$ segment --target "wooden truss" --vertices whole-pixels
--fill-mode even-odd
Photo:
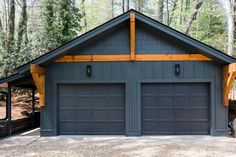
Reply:
[[[39,104],[42,109],[45,105],[45,72],[44,68],[35,64],[31,64],[30,67],[30,71],[36,86],[39,93]]]
[[[233,85],[234,81],[236,77],[236,63],[231,63],[233,64],[230,64],[224,67],[223,70],[223,103],[225,107],[228,107],[229,105],[229,99],[228,95]]]

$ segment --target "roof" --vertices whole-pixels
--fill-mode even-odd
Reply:
[[[136,15],[136,19],[144,23],[173,37],[183,42],[200,50],[204,55],[209,56],[225,64],[236,62],[236,59],[216,49],[197,40],[178,31],[159,22],[145,15],[140,13],[135,10],[131,9],[123,14],[97,27],[78,37],[70,41],[51,51],[17,68],[17,74],[15,74],[9,77],[1,79],[0,83],[5,82],[11,81],[21,76],[22,74],[29,73],[30,65],[30,64],[34,64],[43,65],[62,56],[66,54],[66,51],[72,48],[77,45],[89,40],[105,31],[110,29],[122,23],[130,18],[130,13],[135,11]]]

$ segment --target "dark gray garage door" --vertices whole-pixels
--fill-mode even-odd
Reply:
[[[125,88],[123,84],[72,84],[68,85],[60,85],[59,88],[59,134],[124,134],[125,130]]]
[[[142,97],[141,105],[142,103],[142,134],[208,134],[209,128],[209,88],[208,84],[194,83],[192,84],[142,84],[141,93]]]

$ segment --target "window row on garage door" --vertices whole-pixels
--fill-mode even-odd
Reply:
[[[175,134],[209,134],[209,85],[204,83],[164,83],[162,84],[150,83],[141,84],[141,131],[143,135]],[[59,118],[58,122],[59,134],[69,135],[67,134],[80,135],[95,135],[102,134],[106,135],[115,134],[125,134],[126,113],[125,112],[126,99],[125,94],[125,84],[61,84],[59,87],[59,102]]]

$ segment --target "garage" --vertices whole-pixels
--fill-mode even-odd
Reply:
[[[141,98],[142,108],[142,134],[146,135],[151,134],[151,135],[166,134],[209,134],[209,88],[208,84],[200,83],[177,83],[175,84],[169,83],[167,84],[142,84]]]
[[[59,134],[64,135],[72,134],[85,135],[120,134],[125,134],[125,88],[123,84],[64,84],[59,86]]]
[[[8,91],[10,96],[13,88],[30,88],[37,91],[39,96],[39,105],[41,109],[41,125],[40,136],[72,135],[123,135],[130,136],[153,135],[201,135],[224,136],[228,135],[228,107],[230,103],[229,94],[236,76],[236,59],[226,54],[192,38],[134,10],[131,10],[119,16],[59,47],[23,65],[17,69],[16,73],[6,78],[0,79],[0,83],[5,83],[9,84]],[[9,100],[8,106],[12,105]]]

